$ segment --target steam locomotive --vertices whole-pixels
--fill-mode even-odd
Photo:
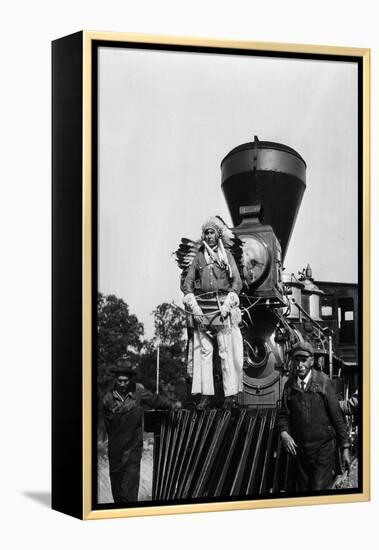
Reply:
[[[291,459],[284,451],[275,428],[276,416],[284,385],[291,369],[291,349],[296,342],[308,340],[315,348],[315,366],[329,375],[342,399],[348,397],[357,386],[357,322],[358,292],[357,285],[315,281],[309,265],[296,275],[284,273],[283,263],[306,186],[306,163],[294,149],[282,144],[260,140],[255,136],[254,141],[239,146],[230,151],[221,162],[221,185],[234,226],[233,231],[243,244],[243,290],[240,296],[244,353],[243,391],[239,398],[239,407],[233,410],[213,409],[202,411],[184,409],[162,416],[155,435],[153,487],[153,499],[159,501],[226,497],[245,498],[287,493],[294,491]]]
[[[241,145],[232,150],[221,162],[222,187],[234,225],[234,231],[244,243],[245,292],[241,295],[244,311],[243,326],[245,347],[244,376],[244,392],[241,404],[274,407],[279,400],[290,366],[289,352],[295,342],[306,340],[314,346],[317,366],[328,373],[333,380],[344,371],[342,392],[346,395],[356,382],[353,368],[357,363],[356,344],[357,286],[338,283],[315,282],[309,265],[297,275],[283,272],[283,263],[306,186],[306,163],[296,151],[286,145],[260,141],[256,136],[254,142]]]

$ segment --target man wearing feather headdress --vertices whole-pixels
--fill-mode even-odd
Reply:
[[[221,367],[225,399],[224,406],[229,408],[237,401],[237,397],[242,388],[243,344],[239,324],[241,320],[238,295],[242,287],[242,281],[234,258],[230,250],[236,237],[219,217],[211,217],[202,227],[201,241],[196,244],[197,251],[181,285],[184,295],[184,303],[193,320],[192,364],[193,368],[192,393],[202,395],[198,408],[205,409],[210,405],[211,398],[214,394],[213,359],[214,338],[217,338],[218,350],[221,361]]]

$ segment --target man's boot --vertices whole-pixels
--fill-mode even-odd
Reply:
[[[226,396],[223,405],[224,410],[225,409],[232,409],[232,408],[237,406],[237,394],[234,395],[228,396]]]
[[[201,399],[197,406],[196,407],[197,410],[204,410],[210,406],[211,400],[210,396],[204,395],[202,395]]]

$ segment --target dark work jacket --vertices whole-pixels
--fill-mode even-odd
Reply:
[[[278,426],[279,432],[286,431],[291,434],[297,444],[307,450],[318,449],[322,444],[336,438],[339,447],[349,447],[347,426],[331,381],[322,371],[311,370],[311,379],[304,391],[300,389],[295,378],[291,376],[285,385],[282,398],[282,406],[279,411],[278,418]]]
[[[138,462],[141,460],[143,444],[143,404],[153,408],[171,409],[173,403],[168,399],[146,390],[142,384],[131,382],[129,385],[129,390],[126,396],[122,397],[114,390],[106,393],[103,399],[103,410],[105,425],[108,436],[108,454],[111,473],[116,473],[122,470],[125,465],[129,463]]]

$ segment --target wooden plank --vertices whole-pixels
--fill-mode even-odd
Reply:
[[[246,437],[244,443],[243,449],[240,460],[238,464],[237,468],[230,492],[230,495],[234,496],[238,496],[240,493],[241,486],[248,456],[249,451],[255,429],[257,425],[258,419],[258,413],[254,417],[250,417],[248,423],[248,427]]]
[[[254,447],[254,454],[252,464],[250,470],[249,479],[246,487],[245,494],[248,495],[252,495],[256,484],[256,480],[258,469],[259,464],[261,456],[261,452],[263,437],[267,422],[267,418],[266,414],[258,414],[257,417],[257,424],[259,424],[259,430],[257,439],[256,443],[252,442],[252,447]]]
[[[235,449],[241,429],[245,419],[246,415],[246,410],[241,410],[233,436],[229,448],[227,456],[225,460],[224,466],[221,473],[219,481],[214,492],[214,496],[218,497],[222,495],[224,486],[226,480],[230,465]]]
[[[191,486],[193,482],[193,479],[198,467],[199,462],[203,455],[204,448],[215,420],[217,411],[216,409],[212,409],[209,411],[204,411],[204,413],[209,413],[206,416],[205,425],[204,429],[197,439],[196,444],[193,450],[197,450],[193,454],[187,479],[183,492],[183,498],[187,498],[192,496]]]
[[[193,496],[196,497],[204,496],[205,487],[213,466],[216,457],[224,437],[225,433],[230,421],[231,415],[230,411],[223,411],[217,423],[216,430],[210,443],[209,450],[205,459],[203,468],[200,473],[199,479],[193,492]]]
[[[272,449],[273,449],[275,429],[276,423],[277,409],[270,410],[270,419],[268,429],[268,438],[266,448],[266,452],[264,460],[260,486],[259,487],[259,494],[267,494],[268,478],[269,473],[273,466],[274,458]]]

